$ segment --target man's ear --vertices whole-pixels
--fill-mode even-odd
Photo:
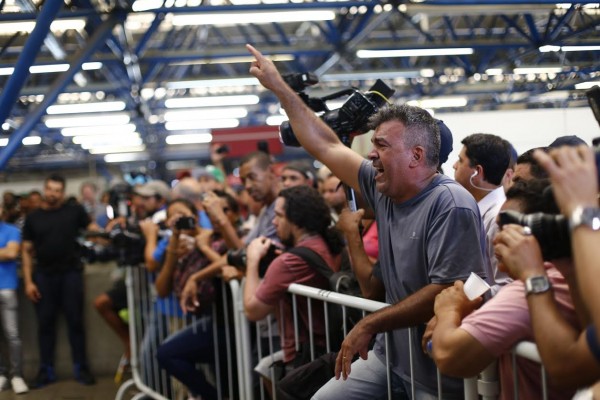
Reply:
[[[411,165],[415,165],[419,164],[423,162],[425,156],[423,147],[419,146],[415,146],[412,150],[412,156]]]

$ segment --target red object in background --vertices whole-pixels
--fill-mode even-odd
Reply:
[[[228,145],[230,150],[227,157],[241,157],[247,154],[258,150],[258,142],[267,142],[270,155],[277,155],[282,153],[283,149],[282,145],[279,139],[279,126],[260,126],[258,127],[249,127],[225,129],[213,129],[212,134],[213,138],[212,142]]]

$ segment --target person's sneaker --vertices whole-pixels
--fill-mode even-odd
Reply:
[[[30,390],[29,389],[22,377],[18,376],[14,376],[11,380],[11,385],[13,390],[15,394],[21,394],[26,393]]]
[[[0,375],[0,391],[4,390],[6,387],[8,382],[8,378],[7,377],[2,375],[1,377]]]
[[[41,367],[36,377],[30,386],[35,389],[41,388],[56,381],[56,377],[54,371],[52,367]]]
[[[76,367],[75,377],[77,381],[84,385],[93,385],[97,382],[96,381],[94,377],[88,369],[87,367],[78,367],[77,369]]]

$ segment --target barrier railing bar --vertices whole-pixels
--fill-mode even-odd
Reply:
[[[227,297],[227,292],[225,282],[221,279],[222,294],[222,298],[224,310],[224,320],[226,355],[227,355],[228,365],[227,373],[228,377],[228,388],[229,396],[233,397],[234,393],[233,388],[233,357],[231,349],[231,340],[229,314],[229,305]]]
[[[309,336],[310,352],[311,362],[315,359],[314,338],[313,320],[312,315],[312,303],[310,298],[308,299],[307,300],[307,308],[309,323]]]

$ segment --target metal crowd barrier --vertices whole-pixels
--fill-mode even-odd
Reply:
[[[225,316],[225,333],[222,338],[216,331],[216,323],[213,324],[215,340],[225,340],[227,356],[227,382],[231,399],[250,400],[267,398],[264,387],[259,381],[258,376],[254,371],[255,364],[264,357],[275,354],[279,344],[279,337],[273,334],[278,330],[273,324],[274,318],[271,317],[252,325],[245,316],[243,304],[243,282],[232,280],[226,286],[223,282],[223,302],[225,310],[218,310],[213,305],[213,315],[221,311]],[[126,282],[130,322],[132,378],[121,385],[115,399],[121,400],[129,390],[135,389],[139,392],[134,398],[150,397],[157,400],[175,399],[176,394],[172,380],[166,373],[158,368],[156,361],[149,360],[148,355],[144,358],[140,352],[150,324],[156,316],[155,297],[149,274],[144,268],[128,267],[126,275]],[[292,284],[287,290],[293,297],[294,326],[297,350],[299,349],[298,332],[297,297],[307,298],[309,321],[309,340],[311,359],[315,356],[314,338],[312,332],[312,307],[321,301],[324,308],[327,352],[339,350],[329,348],[329,329],[326,303],[334,303],[343,306],[344,313],[348,307],[361,310],[364,315],[388,306],[388,304],[297,284]],[[477,377],[464,380],[466,400],[484,399],[489,400],[497,399],[499,394],[499,384],[496,365],[493,363]],[[518,344],[513,351],[513,366],[518,355],[540,363],[540,358],[534,343],[524,342]],[[148,347],[155,357],[157,345],[171,334],[184,327],[182,322],[178,324],[170,324],[164,332],[159,329],[157,343]],[[215,343],[215,371],[216,383],[219,393],[219,399],[223,398],[218,351],[219,346]],[[388,399],[392,399],[391,380],[391,366],[388,362],[387,373]],[[543,398],[547,400],[546,376],[542,366]],[[518,386],[516,368],[513,368],[515,382],[514,399],[518,398]],[[233,311],[233,321],[229,321],[227,308],[231,306]],[[385,337],[386,357],[389,351],[388,333]],[[411,329],[410,340],[419,340]],[[411,387],[412,398],[415,398],[414,381]],[[438,389],[442,387],[438,371]],[[412,369],[412,354],[409,354],[410,364]],[[443,395],[440,391],[437,398],[442,399]],[[349,330],[344,325],[344,334]],[[234,379],[238,386],[234,388]],[[275,381],[271,375],[273,386]]]
[[[115,397],[116,400],[127,398],[138,399],[149,397],[158,400],[176,399],[181,396],[187,389],[177,382],[158,366],[158,362],[156,358],[157,350],[161,343],[171,335],[194,323],[196,318],[181,318],[177,302],[171,302],[168,309],[160,309],[157,304],[157,296],[154,289],[153,276],[144,267],[126,267],[126,281],[131,349],[131,378],[121,384]],[[212,308],[215,357],[215,366],[212,372],[219,399],[225,398],[223,392],[225,377],[221,376],[219,345],[219,340],[225,340],[225,347],[227,363],[226,381],[230,394],[234,394],[237,388],[233,385],[234,374],[242,368],[231,364],[236,350],[244,347],[242,343],[232,343],[232,330],[244,322],[237,320],[231,323],[228,310],[231,299],[223,282],[222,287],[223,310],[218,310],[215,303]],[[217,313],[222,313],[224,321],[224,332],[222,336],[218,330]],[[229,286],[233,288],[231,297],[235,302],[240,293],[233,283]],[[137,392],[131,398],[131,391]],[[238,337],[237,331],[235,335],[237,341]]]

